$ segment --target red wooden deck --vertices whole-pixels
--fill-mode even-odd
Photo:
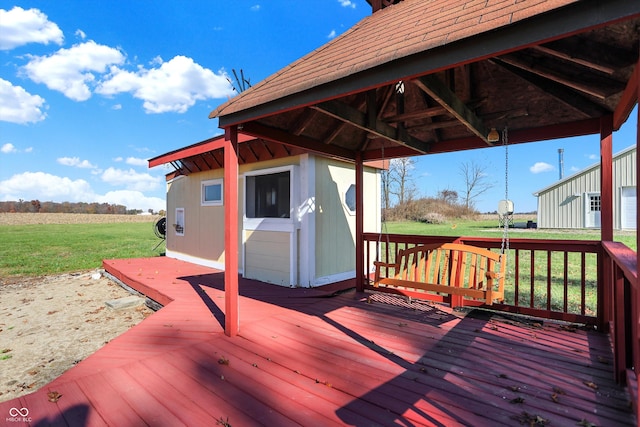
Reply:
[[[369,425],[497,426],[542,425],[545,419],[552,426],[596,425],[601,426],[635,425],[627,393],[613,382],[609,336],[592,331],[571,330],[549,322],[522,321],[476,311],[466,315],[416,301],[410,306],[396,297],[357,293],[353,290],[332,295],[337,288],[315,290],[291,289],[240,279],[240,335],[230,338],[223,334],[224,300],[221,272],[168,258],[104,261],[108,272],[166,306],[34,394],[0,403],[0,420],[11,426],[21,425],[22,416],[10,416],[25,407],[32,425],[79,426],[204,426]],[[48,401],[49,391],[62,394],[56,403]]]

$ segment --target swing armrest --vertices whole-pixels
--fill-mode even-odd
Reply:
[[[383,268],[393,268],[395,271],[396,265],[395,263],[391,263],[380,261],[374,261],[373,263],[375,267],[374,282],[374,286],[377,287],[379,282],[381,279],[381,275],[380,275],[382,267]]]

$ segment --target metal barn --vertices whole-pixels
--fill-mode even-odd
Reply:
[[[564,178],[549,186],[534,193],[538,199],[537,212],[537,223],[539,228],[601,228],[601,193],[600,162]],[[614,229],[636,229],[636,145],[627,148],[613,156],[613,211]]]

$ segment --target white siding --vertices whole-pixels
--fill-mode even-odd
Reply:
[[[597,164],[564,179],[553,185],[538,192],[538,228],[584,228],[584,193],[601,193],[600,182],[600,168]],[[613,208],[614,228],[621,229],[621,216],[620,212],[621,200],[621,187],[636,186],[636,148],[633,146],[615,155],[613,161]]]

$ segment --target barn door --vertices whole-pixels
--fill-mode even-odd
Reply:
[[[585,193],[584,202],[584,228],[600,228],[601,224],[601,197],[599,192],[597,193]]]
[[[636,199],[636,187],[621,187],[621,229],[636,229],[636,217],[637,211]]]

